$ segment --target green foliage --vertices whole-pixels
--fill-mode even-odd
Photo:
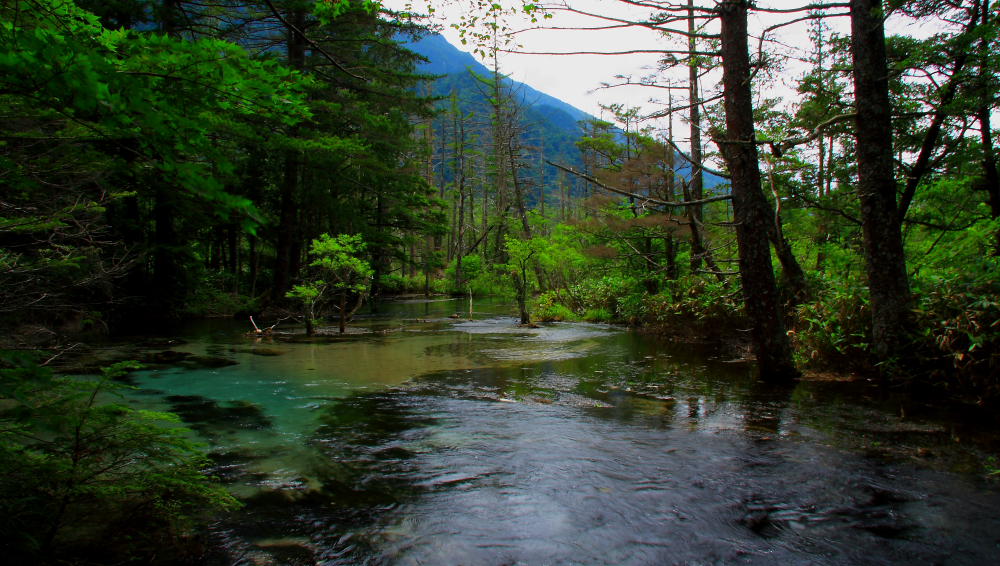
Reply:
[[[577,320],[579,317],[569,308],[560,303],[557,295],[553,292],[549,291],[541,294],[537,299],[533,311],[536,319],[544,322],[571,321]]]
[[[620,319],[632,325],[637,325],[642,323],[645,319],[647,315],[646,301],[647,293],[635,290],[619,297],[617,301],[617,311]]]
[[[456,285],[457,260],[453,260],[444,270],[444,279],[438,283],[432,283],[432,287],[437,292],[445,294],[466,294],[471,289],[474,296],[505,296],[510,294],[510,283],[506,275],[498,272],[495,266],[490,266],[485,258],[478,254],[469,254],[462,257],[461,276],[462,282]]]
[[[743,328],[745,324],[739,292],[717,281],[689,276],[672,282],[667,289],[647,298],[644,310],[647,318],[651,323],[673,329],[691,326],[692,334],[709,332],[714,337],[718,337],[735,328]]]
[[[598,308],[596,309],[589,309],[583,314],[583,319],[589,322],[611,322],[614,320],[614,316],[610,310]]]
[[[230,189],[241,155],[233,150],[237,142],[288,128],[312,116],[305,99],[306,79],[272,59],[252,58],[245,48],[215,37],[183,38],[160,33],[105,27],[98,17],[68,0],[25,0],[0,3],[0,103],[8,111],[0,125],[0,167],[4,172],[6,214],[0,222],[0,237],[5,249],[0,255],[14,260],[6,249],[16,250],[16,261],[0,261],[0,304],[27,311],[44,320],[61,317],[70,304],[112,303],[113,284],[130,272],[164,265],[140,261],[140,255],[152,249],[177,264],[189,261],[186,248],[164,234],[177,233],[186,219],[199,226],[220,218],[239,225],[262,217],[250,200]],[[156,278],[132,277],[135,292],[154,294],[162,286],[182,281],[181,270],[157,269]],[[96,6],[112,15],[142,18],[142,6]],[[162,212],[149,239],[143,237],[150,208]],[[178,299],[170,307],[181,307]]]
[[[224,153],[218,151],[212,125],[244,115],[294,124],[308,117],[300,82],[292,72],[272,61],[252,60],[244,49],[219,39],[181,40],[158,34],[144,34],[102,28],[97,17],[64,0],[30,0],[16,19],[5,12],[0,35],[0,87],[12,103],[28,99],[43,112],[43,119],[71,118],[56,122],[67,138],[139,139],[134,149],[163,175],[175,181],[179,187],[209,199],[222,207],[247,208],[250,202],[225,192],[215,171],[225,172],[231,166]],[[18,134],[28,136],[34,132],[24,131]],[[213,155],[211,164],[203,159]]]
[[[359,234],[340,234],[335,237],[324,233],[318,238],[313,240],[309,254],[314,258],[310,265],[314,278],[293,286],[291,290],[286,293],[286,297],[300,301],[305,307],[306,330],[308,334],[312,333],[320,303],[328,292],[340,298],[336,307],[340,312],[341,327],[350,316],[347,312],[346,298],[350,293],[358,297],[356,309],[367,293],[374,271],[368,261],[362,257],[367,246]]]
[[[120,401],[121,385],[113,380],[138,366],[132,362],[112,365],[97,379],[56,376],[29,355],[5,353],[0,358],[0,534],[5,542],[6,559],[25,562],[47,559],[73,559],[85,555],[101,562],[115,562],[157,552],[153,545],[175,544],[190,536],[211,512],[237,505],[224,490],[211,484],[202,471],[208,462],[172,414],[135,410]]]
[[[362,292],[366,290],[374,272],[370,264],[363,256],[366,245],[359,234],[340,234],[336,236],[323,234],[318,238],[313,240],[309,253],[314,259],[310,264],[323,279],[315,282],[318,287],[327,287],[338,292]]]
[[[233,277],[215,273],[206,273],[198,278],[181,311],[182,315],[192,317],[217,317],[230,316],[242,312],[257,312],[260,307],[260,299],[227,290],[233,288]]]
[[[835,280],[816,292],[817,301],[800,305],[797,312],[798,323],[794,332],[794,343],[800,363],[812,366],[861,369],[870,368],[873,363],[869,354],[871,314],[868,299],[867,289],[859,287],[839,287],[843,283]]]
[[[917,313],[919,325],[924,331],[919,341],[918,353],[927,367],[932,368],[931,375],[932,383],[965,396],[971,396],[979,400],[992,400],[1000,398],[1000,281],[992,277],[976,278],[953,278],[936,280],[921,296]],[[1000,268],[993,257],[993,270]]]
[[[576,310],[582,314],[589,310],[600,310],[611,313],[615,311],[618,299],[623,293],[627,293],[629,288],[634,285],[634,281],[618,275],[606,275],[599,278],[591,278],[585,279],[572,286],[572,294],[578,304]]]
[[[293,285],[292,289],[286,293],[286,298],[296,299],[302,302],[305,306],[310,319],[315,320],[315,304],[322,295],[326,287],[326,283],[320,279],[309,283]]]
[[[392,294],[398,294],[422,292],[424,287],[424,279],[420,276],[408,276],[396,273],[382,275],[380,281],[380,285],[384,292]]]
[[[377,0],[364,0],[360,2],[355,2],[351,0],[319,0],[313,10],[322,23],[327,24],[353,10],[360,10],[370,14],[381,8],[381,2]]]

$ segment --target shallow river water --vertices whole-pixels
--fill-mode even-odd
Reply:
[[[217,564],[995,564],[1000,562],[1000,488],[984,474],[982,462],[995,452],[995,432],[980,425],[957,423],[862,384],[804,380],[783,388],[753,381],[748,365],[716,357],[692,345],[668,343],[611,326],[573,323],[519,329],[505,306],[479,306],[472,322],[447,316],[466,307],[460,300],[394,302],[355,322],[356,333],[337,339],[253,341],[233,322],[185,330],[187,342],[170,349],[195,354],[180,365],[155,365],[137,374],[137,403],[176,411],[209,445],[217,474],[247,505],[215,525],[210,535]]]

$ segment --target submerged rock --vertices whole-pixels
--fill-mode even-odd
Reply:
[[[276,348],[264,347],[253,347],[251,348],[234,348],[230,350],[235,353],[245,353],[260,356],[280,356],[288,353],[288,350]]]
[[[228,358],[216,356],[204,356],[197,355],[189,357],[180,364],[191,369],[200,369],[204,368],[208,369],[239,365],[236,361]]]
[[[167,348],[180,345],[184,345],[188,343],[186,340],[178,338],[148,338],[136,344],[138,346],[148,348],[162,348],[167,347]]]
[[[175,364],[192,357],[193,353],[170,350],[164,350],[156,352],[147,352],[140,355],[139,362],[146,364]]]
[[[205,397],[193,395],[173,395],[166,398],[171,404],[171,411],[177,414],[194,429],[206,433],[216,434],[227,429],[265,429],[272,427],[272,420],[264,414],[260,406],[248,401],[232,401],[221,403]]]

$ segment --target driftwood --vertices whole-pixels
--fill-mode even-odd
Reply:
[[[255,330],[247,332],[247,335],[252,336],[269,336],[273,334],[273,331],[277,323],[274,324],[269,327],[261,328],[256,324],[254,320],[252,314],[249,318]]]

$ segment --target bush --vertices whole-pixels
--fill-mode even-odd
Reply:
[[[648,313],[646,301],[648,295],[644,293],[635,292],[619,297],[617,301],[617,311],[621,319],[632,325],[641,323],[646,317]]]
[[[610,322],[615,319],[613,315],[609,310],[601,308],[595,309],[588,309],[582,318],[589,322]]]
[[[536,306],[533,310],[534,317],[538,320],[543,322],[562,321],[572,321],[577,319],[576,314],[570,309],[564,305],[558,302],[558,298],[553,292],[546,292],[538,297]]]
[[[818,300],[798,306],[797,321],[793,334],[798,362],[804,365],[859,369],[869,369],[874,365],[868,350],[871,343],[870,331],[871,315],[867,289],[859,286],[849,286],[841,290],[828,285],[816,294]]]
[[[747,323],[742,310],[739,288],[730,288],[716,281],[708,281],[692,276],[669,282],[668,287],[656,295],[645,297],[641,309],[646,322],[657,327],[663,332],[685,336],[689,338],[712,341],[728,340],[735,335],[737,329],[746,328]]]
[[[916,350],[924,366],[931,368],[929,377],[932,383],[966,395],[970,394],[981,400],[1000,400],[1000,282],[987,277],[980,280],[965,281],[956,279],[934,281],[927,291],[920,294],[917,312],[918,327],[924,329]]]
[[[55,376],[27,355],[0,354],[0,535],[7,559],[19,563],[90,561],[103,564],[135,559],[146,563],[165,548],[183,548],[178,543],[191,537],[208,512],[237,505],[234,499],[220,487],[213,486],[201,471],[207,461],[172,414],[135,410],[121,403],[105,403],[102,399],[115,395],[123,386],[112,380],[136,366],[128,363],[111,365],[98,379]]]
[[[410,292],[409,278],[396,273],[389,274],[383,274],[379,279],[379,284],[383,292],[391,294],[398,294]]]
[[[620,301],[623,297],[642,293],[642,285],[636,278],[613,275],[606,275],[600,278],[586,279],[572,286],[571,287],[571,295],[575,300],[574,311],[582,315],[592,310],[600,310],[610,314],[609,320],[614,319],[623,319],[619,310]]]

